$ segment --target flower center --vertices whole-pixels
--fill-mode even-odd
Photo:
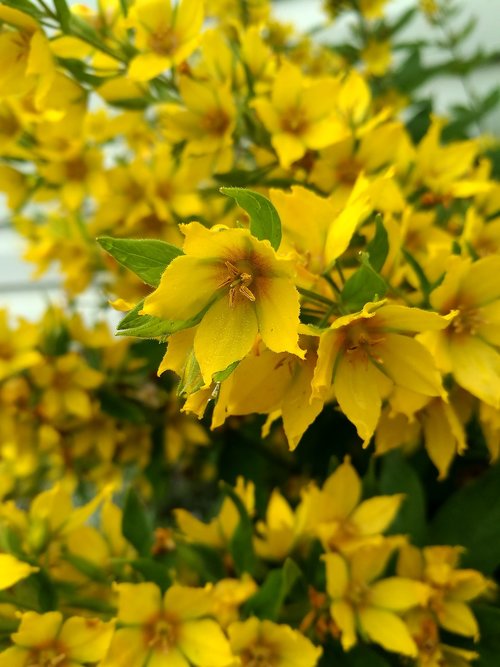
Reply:
[[[298,135],[302,134],[307,128],[308,122],[303,109],[296,107],[292,107],[283,113],[281,120],[281,127],[283,131],[293,134]]]
[[[170,27],[164,27],[166,28],[159,29],[149,35],[148,44],[151,49],[156,53],[167,56],[171,55],[178,49],[180,42],[178,34]]]
[[[262,644],[258,644],[250,647],[243,652],[241,656],[242,664],[246,667],[274,667],[278,662],[277,657],[273,650],[268,646]]]
[[[477,333],[477,329],[483,324],[483,320],[478,310],[472,307],[462,307],[458,307],[459,312],[450,323],[449,328],[450,331],[457,335],[464,334],[468,334],[473,336]]]
[[[61,651],[60,647],[55,646],[47,649],[37,650],[30,658],[35,661],[27,663],[27,667],[62,667],[66,660],[66,654]]]
[[[220,136],[224,134],[230,123],[230,119],[223,109],[215,108],[206,112],[201,119],[201,126],[210,134],[216,135]]]
[[[169,653],[176,643],[177,633],[175,625],[164,617],[160,617],[157,621],[150,625],[147,632],[148,638],[147,645],[155,651],[164,654]]]
[[[229,287],[229,303],[230,307],[234,307],[237,294],[240,294],[252,302],[255,301],[255,296],[249,287],[253,280],[253,275],[246,271],[242,271],[229,261],[224,261],[225,265],[228,272],[227,276],[217,288]]]

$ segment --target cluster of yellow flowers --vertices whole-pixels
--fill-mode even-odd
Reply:
[[[470,638],[478,637],[478,626],[468,602],[491,590],[493,584],[476,570],[458,569],[459,547],[435,546],[418,549],[403,535],[383,536],[403,501],[401,494],[375,496],[361,502],[361,480],[347,458],[320,488],[313,483],[304,487],[299,504],[293,509],[277,489],[271,496],[264,520],[256,522],[256,531],[236,537],[243,518],[248,522],[255,512],[254,484],[239,479],[235,489],[229,489],[217,515],[207,524],[180,508],[174,513],[177,529],[161,528],[137,541],[137,527],[124,522],[121,510],[111,501],[108,487],[87,504],[74,508],[70,491],[59,484],[35,497],[28,512],[7,501],[0,508],[0,533],[11,551],[0,555],[0,588],[12,590],[1,597],[0,619],[5,627],[20,625],[12,636],[12,646],[0,654],[0,665],[86,665],[90,663],[105,667],[195,665],[200,667],[248,665],[313,667],[322,653],[321,645],[335,637],[347,652],[362,638],[393,652],[414,658],[419,665],[467,664],[477,653],[441,643],[440,628]],[[283,607],[298,629],[274,622]],[[29,596],[29,581],[38,588],[37,603]],[[244,545],[247,551],[243,569],[237,553]],[[100,506],[99,520],[90,525],[86,523]],[[305,588],[305,568],[314,568]],[[57,600],[57,610],[41,612]],[[30,610],[17,615],[15,604]],[[398,554],[396,566],[388,564],[394,554]],[[149,581],[136,582],[139,572]],[[449,654],[455,662],[441,662]],[[88,615],[99,610],[98,619]]]
[[[149,463],[153,429],[159,429],[164,445],[165,461],[185,465],[189,463],[196,448],[209,443],[205,429],[192,417],[179,413],[179,400],[166,385],[146,381],[153,369],[128,340],[116,341],[105,322],[87,327],[77,313],[69,316],[52,307],[38,325],[20,319],[16,327],[10,327],[6,311],[0,311],[0,408],[2,416],[0,423],[0,498],[31,495],[48,482],[60,479],[90,482],[98,488],[109,482],[122,483],[127,474],[137,477]],[[147,484],[142,480],[143,491],[147,493]]]
[[[273,19],[268,0],[98,0],[95,8],[54,0],[4,0],[0,6],[0,175],[11,222],[26,241],[25,259],[35,264],[37,277],[57,262],[68,299],[68,313],[52,306],[38,324],[0,314],[0,667],[313,667],[317,664],[378,667],[411,663],[423,667],[466,667],[480,655],[478,613],[498,615],[493,579],[500,554],[461,563],[460,540],[420,531],[401,518],[421,491],[420,478],[444,480],[471,450],[483,468],[500,455],[500,193],[491,141],[481,136],[450,141],[450,124],[433,114],[421,128],[400,113],[412,107],[410,73],[427,74],[417,57],[400,67],[393,48],[399,30],[421,10],[433,26],[447,15],[440,2],[422,2],[393,23],[384,14],[385,0],[342,0],[323,3],[328,19],[353,11],[358,21],[352,44],[336,49]],[[115,338],[106,322],[87,324],[77,313],[79,295],[90,287],[124,315]],[[421,503],[419,521],[427,525],[462,483],[455,478]],[[500,538],[494,519],[468,542],[480,551]],[[381,481],[385,461],[402,461],[402,479],[389,490]],[[488,496],[493,518],[500,515],[497,496]],[[304,452],[306,438],[322,444]]]

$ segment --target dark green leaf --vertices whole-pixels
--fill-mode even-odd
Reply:
[[[462,560],[465,566],[478,569],[490,576],[500,564],[500,465],[497,464],[480,477],[454,493],[439,510],[430,527],[432,543],[439,544],[461,545],[467,548]]]
[[[480,658],[474,662],[474,667],[498,667],[500,652],[500,608],[484,604],[473,604],[473,612],[478,622],[480,630],[480,643],[473,648],[480,653]]]
[[[146,422],[146,416],[142,405],[118,393],[107,389],[103,389],[97,394],[103,411],[117,419],[122,420],[136,424],[140,424]]]
[[[386,260],[389,250],[389,246],[388,235],[382,221],[382,216],[378,215],[375,220],[376,230],[375,235],[371,241],[367,244],[366,251],[369,256],[369,261],[371,265],[376,272],[380,272]]]
[[[229,547],[230,552],[233,558],[236,572],[239,576],[246,572],[252,574],[255,568],[256,560],[253,544],[253,524],[244,504],[241,499],[232,487],[223,482],[221,486],[224,493],[229,496],[237,508],[240,518],[240,520],[231,540]]]
[[[282,569],[271,570],[255,595],[247,601],[245,608],[245,612],[256,616],[261,619],[277,620],[282,606],[298,579],[302,576],[302,572],[295,562],[291,558],[287,558]]]
[[[135,547],[139,554],[144,556],[149,555],[153,544],[153,536],[152,525],[144,504],[140,499],[134,489],[130,488],[128,492],[125,501],[122,522],[122,531],[125,538]]]
[[[183,254],[181,249],[164,241],[149,239],[121,239],[109,237],[101,237],[96,240],[100,245],[122,265],[132,271],[147,284],[153,287],[157,287],[165,269],[173,259]]]
[[[371,265],[366,252],[361,254],[362,265],[346,282],[342,291],[341,296],[343,303],[352,311],[356,311],[362,309],[367,302],[382,298],[386,292],[387,286],[385,281]]]
[[[273,247],[277,251],[281,242],[281,222],[278,214],[274,206],[267,198],[260,194],[243,188],[224,187],[219,190],[224,194],[234,199],[240,207],[244,209],[250,216],[250,230],[253,235],[260,240],[268,239]]]
[[[379,489],[381,494],[389,494],[404,493],[405,497],[399,511],[388,532],[390,534],[402,533],[410,536],[412,543],[421,546],[425,544],[427,540],[426,509],[425,504],[425,495],[419,478],[412,467],[398,449],[385,455],[382,459]]]
[[[171,584],[171,579],[168,573],[168,567],[164,564],[148,558],[139,558],[131,562],[131,565],[134,569],[142,574],[146,580],[157,584],[162,591],[165,591]]]

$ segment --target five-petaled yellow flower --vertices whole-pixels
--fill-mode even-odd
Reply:
[[[224,370],[232,364],[244,358],[252,348],[259,333],[267,347],[275,352],[290,352],[303,358],[304,352],[298,347],[299,297],[292,278],[292,262],[279,258],[268,242],[257,240],[248,230],[219,228],[207,229],[197,222],[180,226],[185,236],[184,255],[174,259],[164,272],[159,287],[145,300],[143,313],[169,320],[200,320],[194,339],[194,351],[205,383],[210,384],[214,373]]]

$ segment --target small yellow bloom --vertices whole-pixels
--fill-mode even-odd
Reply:
[[[235,655],[239,657],[239,664],[245,667],[314,667],[322,654],[322,648],[313,645],[310,640],[297,631],[286,625],[279,625],[267,620],[262,621],[253,617],[243,622],[233,623],[228,629],[231,647]]]
[[[101,667],[144,667],[154,665],[161,667],[187,667],[192,664],[198,667],[223,667],[232,663],[233,659],[228,642],[217,622],[208,617],[212,612],[213,600],[210,588],[198,589],[173,584],[162,597],[160,589],[153,583],[119,584],[115,587],[119,595],[117,619],[119,625],[113,636],[108,654],[101,663]]]
[[[387,650],[413,657],[417,656],[417,647],[408,629],[399,614],[412,608],[426,605],[430,594],[430,589],[423,583],[404,577],[391,577],[384,579],[379,579],[394,548],[394,544],[387,542],[380,545],[358,549],[347,562],[340,554],[334,553],[326,554],[324,558],[326,565],[327,591],[331,600],[330,612],[341,633],[341,641],[343,648],[347,651],[357,643],[357,633],[361,633]]]
[[[199,0],[183,0],[172,6],[171,0],[136,0],[130,11],[129,18],[129,24],[135,31],[135,42],[137,47],[141,52],[131,60],[128,74],[130,78],[136,81],[147,81],[157,76],[170,67],[179,64],[189,56],[198,45],[203,19],[203,3]]]
[[[435,313],[399,305],[386,304],[382,302],[366,304],[361,312],[340,317],[321,335],[318,353],[318,361],[313,381],[313,391],[320,396],[329,390],[332,383],[336,398],[343,412],[356,427],[366,446],[375,431],[381,412],[382,399],[386,398],[394,386],[404,387],[428,396],[447,396],[442,386],[441,377],[428,350],[409,334],[420,331],[445,329],[450,320]]]
[[[292,280],[291,261],[278,258],[268,241],[259,241],[245,229],[207,229],[197,222],[180,226],[185,236],[184,249],[185,255],[175,258],[165,270],[158,288],[145,300],[143,313],[169,320],[187,320],[201,315],[194,339],[194,352],[206,385],[210,384],[213,374],[223,370],[249,353],[259,332],[267,347],[276,352],[290,352],[303,358],[303,351],[298,347],[299,302],[298,294]]]
[[[81,667],[90,663],[94,664],[102,659],[108,648],[113,630],[113,623],[108,623],[95,619],[73,616],[64,621],[63,616],[60,612],[55,611],[44,614],[29,612],[22,615],[20,627],[17,632],[12,635],[13,647],[7,649],[0,654],[0,667],[33,667],[37,665],[52,665],[60,667]]]
[[[288,169],[292,163],[304,156],[307,149],[321,149],[345,137],[345,130],[342,124],[333,117],[332,101],[338,92],[338,82],[332,78],[306,83],[298,67],[286,62],[276,74],[270,100],[261,96],[254,100],[252,104],[261,120],[271,135],[271,141],[278,155],[281,165]]]

